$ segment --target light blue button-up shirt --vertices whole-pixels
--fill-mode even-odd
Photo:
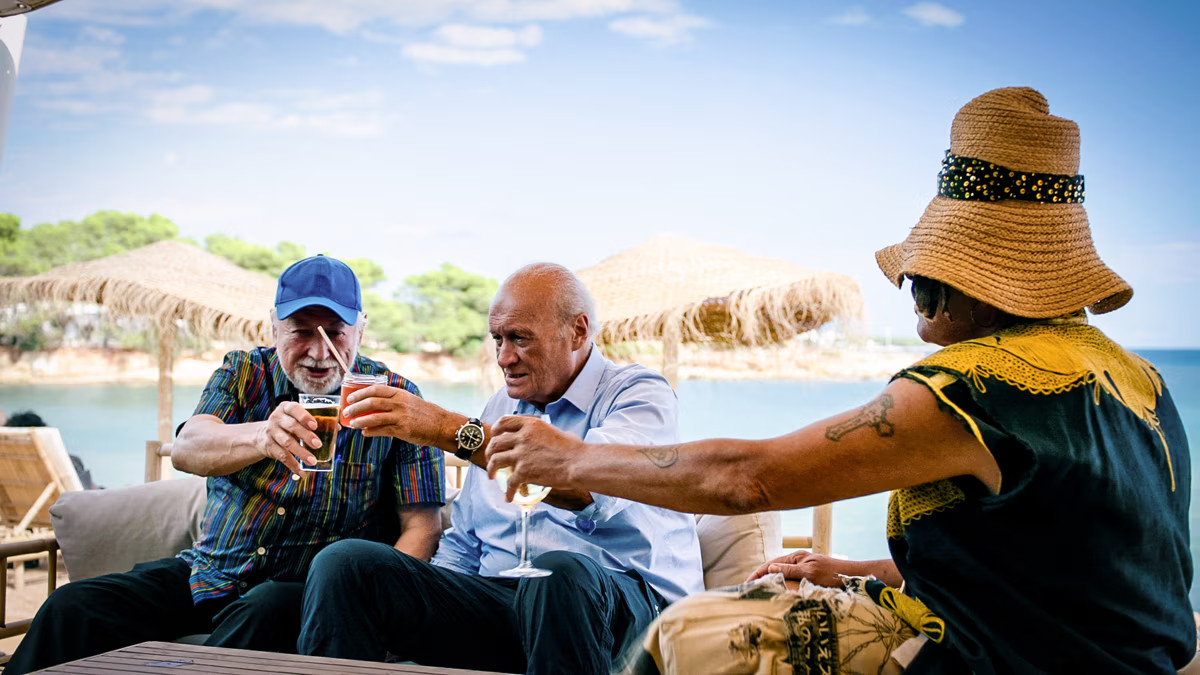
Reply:
[[[694,516],[592,492],[593,504],[577,512],[540,503],[530,515],[530,558],[552,550],[568,550],[587,556],[606,567],[620,571],[635,570],[669,602],[703,589],[703,574]],[[554,426],[592,442],[655,445],[678,443],[677,398],[669,383],[658,373],[639,365],[617,366],[593,347],[586,364],[561,398],[544,408]],[[505,501],[504,491],[480,468],[470,465],[462,491],[453,502],[452,527],[444,534],[432,564],[466,573],[493,576],[518,564],[520,507]],[[542,414],[532,404],[508,397],[503,388],[489,400],[480,418],[490,424],[509,414]]]

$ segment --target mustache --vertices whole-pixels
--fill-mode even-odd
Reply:
[[[332,359],[320,360],[313,359],[309,357],[304,357],[297,361],[297,365],[303,367],[315,369],[340,369],[340,367],[336,360]]]

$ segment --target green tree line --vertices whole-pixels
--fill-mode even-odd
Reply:
[[[203,243],[180,237],[178,225],[157,213],[149,216],[105,210],[75,221],[39,224],[25,228],[16,214],[0,213],[0,276],[32,276],[66,264],[108,256],[164,240],[184,240],[241,267],[275,277],[294,262],[319,251],[308,252],[302,244],[283,240],[271,248],[219,233],[206,237]],[[475,354],[487,332],[487,310],[499,282],[463,270],[448,263],[431,272],[407,277],[403,285],[386,298],[381,288],[387,280],[383,267],[369,258],[346,259],[359,277],[363,288],[364,308],[369,317],[367,339],[377,347],[409,353],[432,347],[461,357]],[[21,350],[54,348],[62,344],[68,323],[79,320],[56,308],[39,308],[19,314],[9,307],[0,317],[0,343]],[[99,329],[121,346],[142,346],[146,337],[128,322],[105,320],[102,326],[90,325],[76,334],[90,334]]]

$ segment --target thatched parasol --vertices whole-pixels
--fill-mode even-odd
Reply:
[[[676,235],[658,235],[641,246],[610,257],[578,274],[595,297],[602,326],[598,339],[602,344],[636,340],[662,340],[664,353],[664,373],[674,385],[677,381],[678,346],[685,342],[712,342],[750,346],[778,343],[835,319],[858,320],[863,316],[863,301],[856,282],[840,274],[805,269],[784,260],[751,256],[731,247],[701,243]]]
[[[269,313],[274,301],[275,279],[240,268],[227,260],[180,241],[162,241],[151,245],[103,258],[63,266],[33,277],[19,278],[0,278],[0,304],[10,306],[19,302],[50,301],[95,303],[104,306],[110,314],[150,317],[158,331],[159,398],[158,439],[165,443],[172,439],[173,375],[175,340],[178,325],[185,325],[198,336],[215,339],[241,340],[257,344],[268,344],[270,337]]]

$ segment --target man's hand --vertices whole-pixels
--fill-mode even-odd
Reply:
[[[840,588],[842,584],[838,574],[850,574],[848,562],[808,551],[800,550],[769,561],[757,568],[745,581],[751,581],[770,573],[781,573],[789,581],[804,579],[821,586]]]
[[[502,418],[491,427],[493,437],[486,450],[488,474],[494,479],[497,470],[508,467],[513,471],[508,482],[507,500],[511,501],[519,486],[527,483],[549,486],[562,493],[561,501],[567,508],[587,506],[580,500],[584,492],[569,490],[568,477],[571,459],[587,445],[581,439],[558,429],[533,416],[510,415]],[[547,502],[554,504],[548,496]]]
[[[300,461],[304,461],[311,466],[316,464],[316,458],[308,449],[320,447],[320,441],[314,432],[317,427],[317,421],[297,402],[284,402],[274,410],[267,420],[267,424],[259,429],[254,440],[254,445],[264,457],[275,459],[285,464],[294,474],[301,472]]]
[[[384,385],[374,385],[351,393],[344,403],[344,414],[349,419],[348,426],[362,430],[367,437],[388,436],[407,441],[414,444],[441,447],[444,443],[445,410],[403,389]]]

